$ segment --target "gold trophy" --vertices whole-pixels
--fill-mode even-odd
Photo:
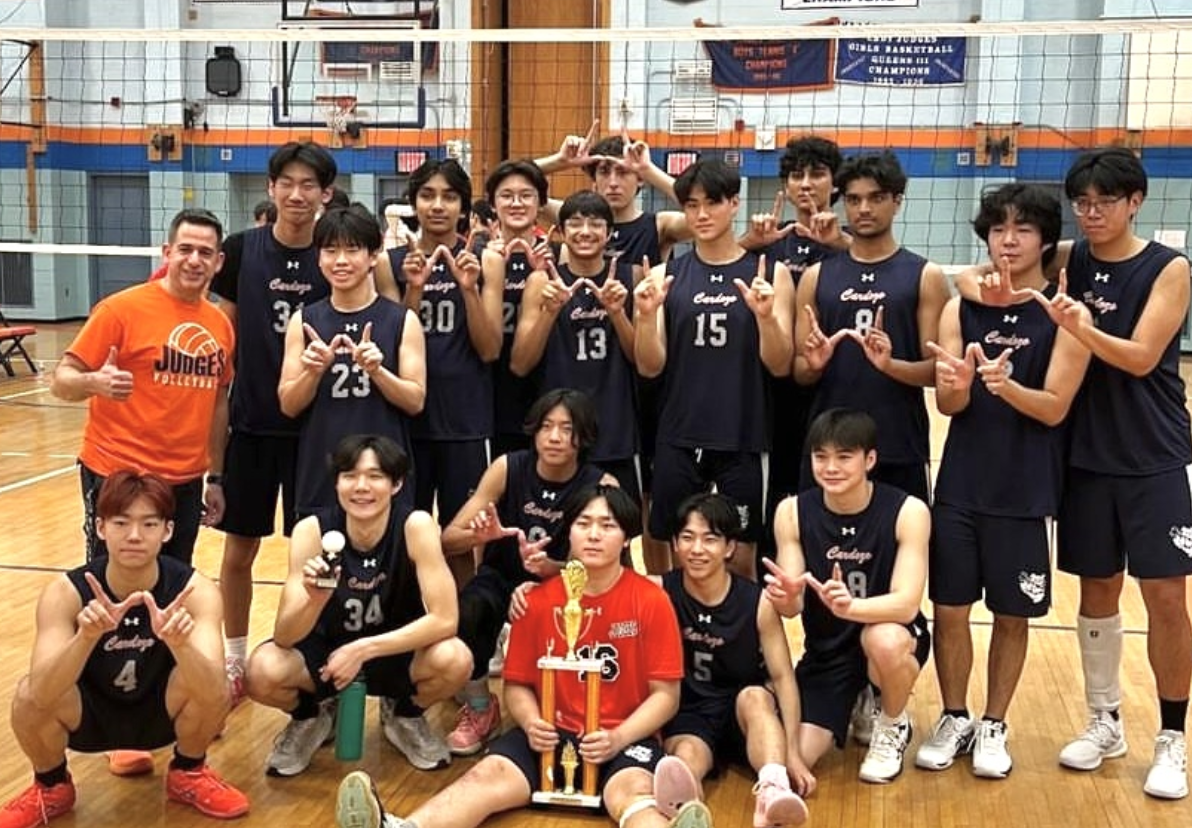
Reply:
[[[549,642],[546,655],[536,662],[542,672],[541,717],[554,724],[556,711],[556,676],[560,672],[584,675],[586,692],[584,719],[584,732],[589,733],[599,729],[600,685],[603,660],[598,658],[578,658],[575,652],[576,643],[590,628],[593,611],[582,609],[581,600],[587,580],[586,570],[580,561],[572,560],[565,566],[561,575],[567,596],[566,604],[554,609],[555,627],[567,644],[566,654],[561,657],[553,655],[555,640]],[[540,790],[531,795],[534,803],[599,809],[601,802],[596,792],[598,767],[593,764],[583,763],[574,744],[565,741],[558,760],[564,776],[562,791],[555,788],[555,751],[543,753],[540,758]],[[575,773],[582,765],[582,788],[577,791],[575,787]]]

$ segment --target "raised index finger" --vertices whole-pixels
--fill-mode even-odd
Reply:
[[[362,332],[362,336],[359,344],[363,345],[367,343],[371,343],[372,323],[371,321],[366,323]]]
[[[585,136],[583,146],[585,150],[592,144],[597,134],[600,122],[599,118],[593,119],[593,120],[589,129]]]
[[[324,344],[316,329],[311,324],[304,322],[303,325],[303,330],[308,340],[312,343]]]
[[[776,225],[781,222],[781,218],[785,203],[785,195],[784,191],[780,190],[776,193],[773,206],[771,213],[774,217]]]
[[[165,609],[164,613],[169,614],[179,609],[193,592],[196,585],[192,582],[187,584],[183,589]]]
[[[107,608],[113,605],[97,578],[91,572],[84,572],[84,577],[93,594],[94,599],[98,601]]]

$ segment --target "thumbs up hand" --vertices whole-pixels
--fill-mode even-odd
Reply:
[[[96,393],[114,400],[121,401],[127,400],[131,396],[133,389],[133,374],[129,371],[120,369],[118,365],[118,350],[116,346],[112,346],[106,360],[98,370],[92,373],[96,386]]]

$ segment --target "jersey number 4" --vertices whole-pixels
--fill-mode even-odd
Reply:
[[[136,661],[132,659],[128,659],[113,680],[113,685],[120,689],[126,693],[131,693],[135,691],[137,687]]]

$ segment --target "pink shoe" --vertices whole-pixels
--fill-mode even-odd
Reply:
[[[486,741],[499,733],[501,719],[500,702],[495,694],[490,694],[488,708],[483,711],[478,711],[466,703],[460,709],[455,727],[446,738],[451,753],[457,755],[471,755],[480,751]]]
[[[685,762],[675,756],[668,755],[661,758],[655,767],[653,783],[654,797],[658,811],[668,819],[673,819],[686,802],[701,799],[699,784]]]
[[[802,798],[790,790],[768,782],[764,783],[759,781],[754,787],[753,792],[756,798],[756,802],[753,823],[754,828],[780,828],[791,825],[799,825],[806,821],[808,814],[808,809]]]

